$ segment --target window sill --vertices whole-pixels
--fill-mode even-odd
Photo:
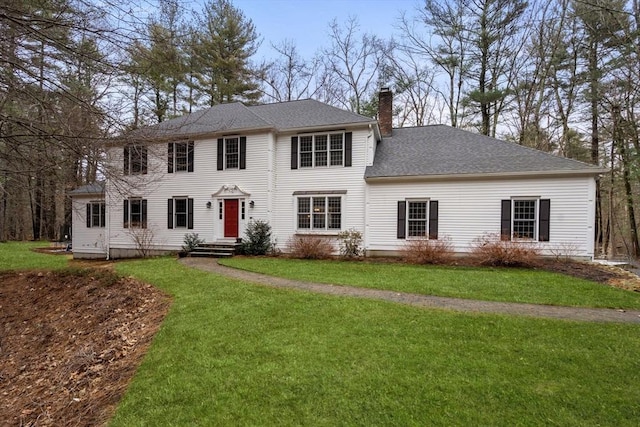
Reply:
[[[334,237],[338,235],[338,234],[342,232],[342,230],[321,231],[305,230],[296,230],[295,235],[300,236],[307,236]]]

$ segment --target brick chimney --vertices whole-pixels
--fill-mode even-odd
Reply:
[[[380,130],[382,136],[392,136],[392,121],[393,99],[393,95],[391,91],[388,87],[382,87],[379,93],[378,115],[378,119]]]

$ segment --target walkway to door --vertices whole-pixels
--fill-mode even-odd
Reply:
[[[423,307],[466,312],[503,314],[577,321],[597,322],[640,323],[640,311],[625,311],[610,309],[580,308],[529,304],[493,302],[431,296],[345,286],[303,282],[244,271],[220,265],[215,259],[199,258],[184,258],[180,261],[187,266],[257,284],[280,288],[292,288],[319,293],[393,301],[397,303]]]

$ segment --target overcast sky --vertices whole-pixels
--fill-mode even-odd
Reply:
[[[394,27],[402,11],[407,11],[410,16],[414,16],[416,7],[422,2],[418,0],[232,0],[233,5],[244,12],[246,17],[252,20],[263,41],[256,59],[263,58],[271,58],[275,56],[271,46],[287,39],[294,40],[302,57],[309,58],[320,48],[328,45],[328,25],[335,18],[342,23],[350,16],[356,16],[363,31],[388,39],[395,31]]]

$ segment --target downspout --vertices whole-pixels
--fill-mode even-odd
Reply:
[[[110,202],[108,196],[109,192],[108,191],[108,180],[105,184],[105,208],[107,211],[105,217],[105,240],[106,256],[106,260],[110,260],[110,219],[111,213]]]

